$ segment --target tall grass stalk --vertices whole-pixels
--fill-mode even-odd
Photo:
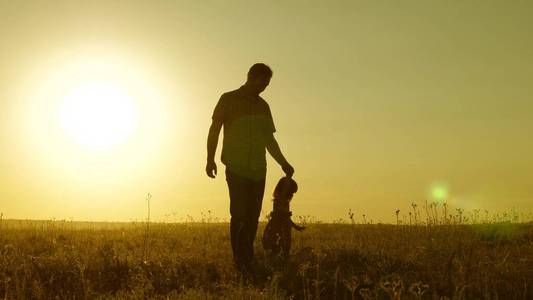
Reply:
[[[143,242],[142,259],[143,262],[146,262],[148,253],[147,254],[148,249],[147,245],[148,243],[150,224],[150,201],[152,197],[151,193],[148,193],[146,197],[147,205],[147,214],[146,225],[145,229]]]

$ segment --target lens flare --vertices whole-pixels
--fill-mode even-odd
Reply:
[[[448,189],[446,185],[441,183],[436,183],[431,186],[430,192],[430,196],[431,200],[438,202],[443,202],[447,200],[448,198]]]

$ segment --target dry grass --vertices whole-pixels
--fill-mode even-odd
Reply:
[[[177,224],[147,223],[80,223],[64,221],[0,221],[0,296],[9,299],[31,299],[74,298],[78,299],[113,298],[143,299],[148,298],[175,299],[399,299],[533,299],[533,225],[508,222],[469,225],[454,221],[431,222],[429,218],[423,224],[411,225],[384,225],[357,224],[351,215],[352,221],[330,224],[310,223],[304,233],[293,233],[293,250],[290,262],[281,269],[273,269],[265,259],[260,243],[256,243],[257,271],[254,281],[243,281],[232,268],[228,224],[207,220]],[[260,239],[263,227],[260,227],[256,241]]]

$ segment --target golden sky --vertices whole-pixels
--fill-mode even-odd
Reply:
[[[150,192],[153,219],[174,221],[190,215],[196,218],[209,210],[220,219],[229,219],[229,199],[218,148],[219,175],[214,181],[205,175],[206,137],[213,108],[220,95],[243,84],[247,70],[255,61],[270,64],[275,74],[269,87],[262,95],[270,105],[277,130],[275,135],[285,155],[296,169],[295,178],[301,186],[291,207],[295,215],[310,215],[325,221],[347,217],[348,208],[375,221],[393,221],[396,208],[404,215],[413,203],[439,197],[456,207],[529,212],[533,209],[533,138],[533,82],[533,2],[524,1],[237,1],[0,1],[0,210],[6,218],[21,218],[93,220],[140,220],[146,216],[146,193]],[[113,130],[104,122],[88,129],[110,139],[85,144],[74,125],[83,113],[99,109],[72,105],[89,93],[122,99],[108,118],[119,121]],[[271,210],[270,194],[282,172],[270,156],[263,215]]]

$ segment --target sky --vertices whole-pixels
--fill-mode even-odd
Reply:
[[[327,222],[348,218],[348,210],[377,222],[394,222],[397,208],[404,217],[414,203],[442,201],[455,208],[531,213],[533,209],[533,138],[532,98],[533,92],[533,3],[529,1],[123,1],[0,1],[0,210],[5,218],[127,221],[146,219],[149,192],[152,220],[181,221],[190,216],[196,219],[207,216],[229,221],[229,198],[218,146],[216,158],[220,174],[214,180],[205,176],[206,138],[214,107],[221,94],[241,87],[249,67],[258,61],[268,64],[275,72],[270,85],[262,95],[270,105],[277,130],[275,136],[289,162],[294,166],[299,189],[291,205],[294,216],[306,216]],[[116,122],[92,122],[88,129],[75,127],[79,120],[102,112],[102,106],[87,107],[78,104],[85,98],[97,98],[117,104],[107,118]],[[271,191],[284,172],[267,153],[268,172],[262,215],[271,211]],[[97,136],[88,142],[80,136],[85,129]]]

